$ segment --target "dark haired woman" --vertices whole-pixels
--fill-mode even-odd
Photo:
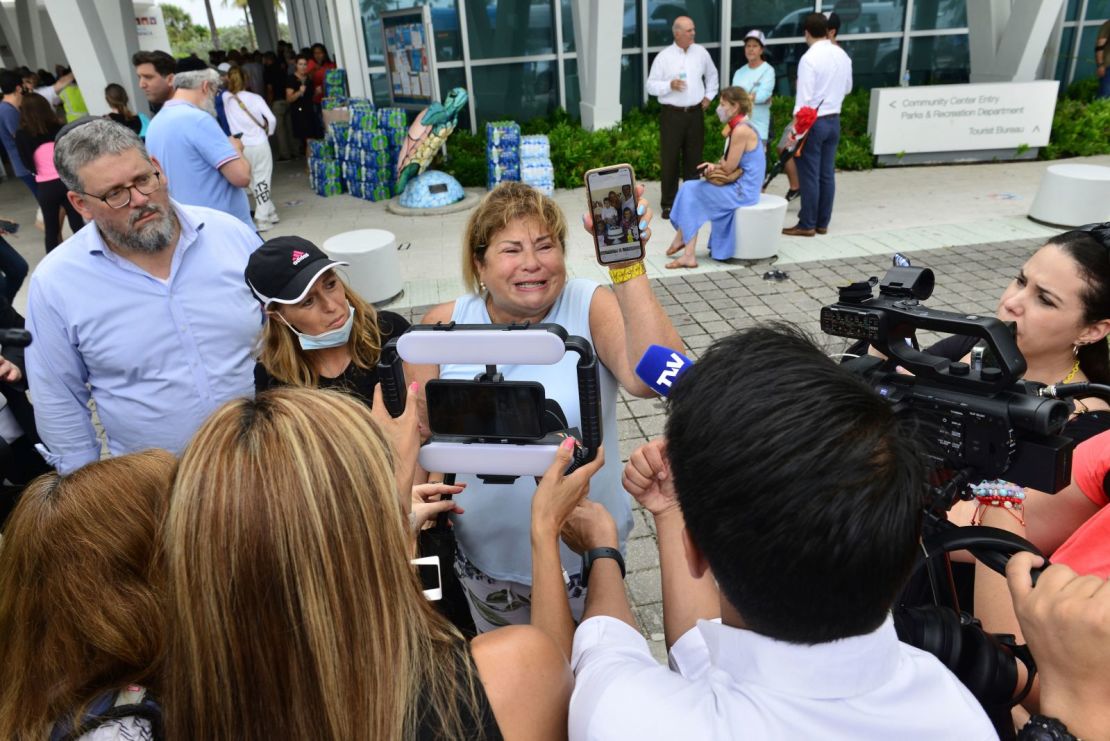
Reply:
[[[60,211],[64,208],[72,231],[76,232],[84,226],[83,219],[66,197],[67,189],[60,179],[53,162],[54,138],[63,125],[54,110],[46,99],[35,92],[24,96],[20,111],[20,126],[15,135],[15,140],[20,157],[25,167],[34,175],[37,186],[36,198],[41,209],[45,228],[45,249],[48,253],[61,242],[61,226]]]

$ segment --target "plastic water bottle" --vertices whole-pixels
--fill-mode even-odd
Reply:
[[[910,73],[908,69],[903,73],[901,84],[902,87],[910,87]]]

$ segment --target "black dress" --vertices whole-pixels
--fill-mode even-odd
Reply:
[[[323,137],[322,124],[316,113],[313,101],[314,85],[310,75],[302,81],[294,75],[290,75],[286,82],[286,90],[299,90],[301,83],[305,85],[305,93],[290,103],[289,102],[288,113],[294,137],[302,140],[309,139],[318,139]]]

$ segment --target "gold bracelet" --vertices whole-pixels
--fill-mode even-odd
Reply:
[[[623,283],[636,277],[647,274],[643,262],[637,262],[632,265],[620,268],[610,268],[609,271],[611,280],[614,285]]]

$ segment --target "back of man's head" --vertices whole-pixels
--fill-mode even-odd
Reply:
[[[139,51],[132,55],[132,64],[134,68],[144,64],[150,64],[160,76],[167,77],[175,72],[177,62],[175,58],[163,51]]]
[[[6,69],[0,70],[0,94],[5,95],[10,95],[22,87],[22,79],[18,72]]]
[[[784,641],[813,644],[872,632],[882,623],[912,564],[920,532],[924,469],[912,440],[901,429],[889,404],[855,376],[826,357],[808,338],[789,326],[751,328],[717,342],[675,384],[670,396],[666,435],[677,494],[691,538],[705,556],[723,594],[751,630]]]
[[[805,18],[803,25],[804,32],[815,39],[822,39],[827,37],[828,33],[828,23],[827,19],[823,13],[814,12],[808,14]]]

